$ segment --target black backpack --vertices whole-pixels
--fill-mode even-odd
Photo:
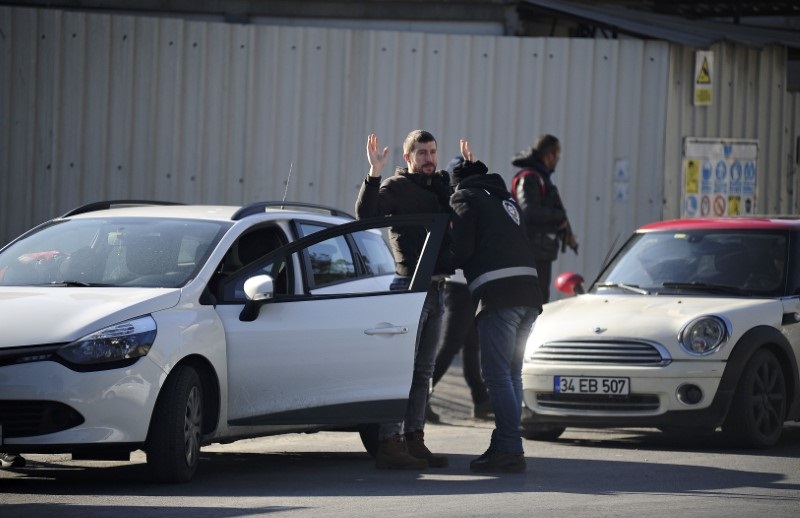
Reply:
[[[533,169],[524,169],[515,174],[516,175],[512,178],[511,187],[511,194],[514,200],[518,202],[517,195],[517,187],[520,180],[532,174],[535,175],[539,183],[542,198],[544,198],[546,193],[546,184],[542,174]]]

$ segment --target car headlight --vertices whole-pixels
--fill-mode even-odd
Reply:
[[[730,326],[726,321],[717,316],[704,316],[694,320],[685,326],[679,334],[678,340],[683,349],[689,353],[695,355],[707,355],[715,352],[727,341],[730,331]]]
[[[131,364],[148,353],[156,337],[157,327],[153,318],[149,315],[109,326],[62,347],[57,350],[56,354],[72,366],[91,370],[120,367]]]

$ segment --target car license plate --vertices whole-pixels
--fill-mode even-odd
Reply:
[[[554,376],[554,393],[596,394],[623,395],[628,395],[630,382],[629,378],[587,377],[580,376]]]

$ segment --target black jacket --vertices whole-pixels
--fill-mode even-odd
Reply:
[[[516,185],[515,197],[521,209],[528,230],[529,238],[534,248],[534,252],[538,260],[553,260],[557,257],[559,245],[557,237],[547,238],[558,233],[559,228],[568,218],[557,188],[552,182],[551,177],[552,173],[539,159],[534,150],[530,149],[515,156],[511,164],[521,169],[517,174],[527,169],[532,169],[535,173],[528,174],[520,178]]]
[[[391,215],[443,213],[450,213],[449,200],[452,190],[448,173],[443,170],[430,175],[420,173],[410,173],[407,168],[397,168],[394,175],[381,182],[381,178],[374,178],[367,176],[361,187],[355,207],[356,216],[360,219],[364,218]],[[389,240],[396,264],[396,274],[407,277],[413,275],[428,233],[420,227],[390,227],[389,232]],[[446,259],[449,241],[443,244],[434,274],[448,274],[453,272]]]
[[[477,174],[468,176],[460,181],[450,201],[454,213],[453,217],[451,253],[454,267],[462,267],[474,300],[478,306],[478,313],[488,308],[499,308],[519,306],[535,307],[541,311],[542,299],[535,267],[535,260],[525,232],[525,225],[520,216],[518,206],[513,200],[501,176],[497,174]]]

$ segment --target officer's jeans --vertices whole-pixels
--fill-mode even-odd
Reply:
[[[520,425],[522,398],[522,382],[521,373],[525,345],[533,323],[538,315],[538,310],[532,307],[520,306],[504,308],[483,310],[477,317],[477,325],[481,354],[481,363],[483,375],[495,416],[495,427],[493,431],[490,447],[496,451],[507,453],[523,453]]]
[[[431,378],[433,373],[439,342],[443,311],[443,282],[432,282],[423,305],[417,336],[412,380],[404,422],[389,423],[381,425],[378,439],[383,440],[395,435],[423,430]]]

